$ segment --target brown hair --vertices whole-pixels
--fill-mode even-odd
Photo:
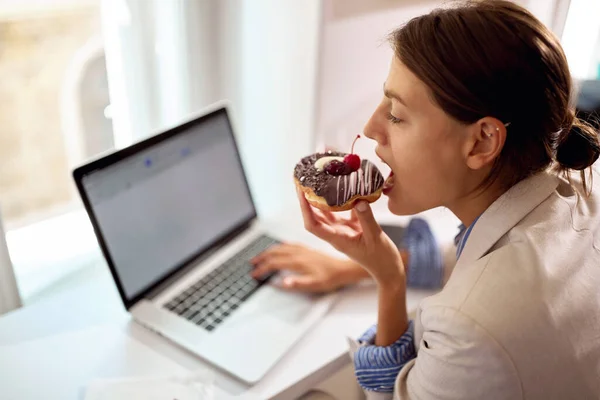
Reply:
[[[587,193],[584,170],[592,165],[600,154],[599,134],[591,126],[576,117],[572,101],[572,82],[566,58],[557,38],[527,10],[509,1],[497,0],[463,1],[455,7],[434,10],[430,13],[410,20],[407,24],[391,33],[390,39],[397,58],[430,88],[433,99],[448,115],[464,123],[473,123],[486,116],[492,116],[508,124],[506,141],[500,156],[495,163],[487,183],[500,177],[505,185],[511,186],[523,179],[552,165],[569,178],[569,170],[581,170],[584,189]]]

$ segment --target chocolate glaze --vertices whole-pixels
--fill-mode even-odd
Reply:
[[[304,157],[300,161],[295,167],[294,172],[294,176],[300,183],[300,184],[313,190],[315,194],[324,198],[329,206],[340,206],[356,195],[368,195],[373,193],[380,189],[384,183],[384,179],[381,173],[373,163],[367,160],[362,160],[360,169],[348,175],[333,176],[328,174],[324,171],[318,171],[314,164],[319,158],[327,156],[335,156],[344,157],[347,153],[334,151],[330,151],[325,153],[317,153]]]

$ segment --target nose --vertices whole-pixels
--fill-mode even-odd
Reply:
[[[386,129],[386,124],[387,120],[385,117],[385,113],[383,103],[377,107],[368,121],[364,127],[363,132],[365,136],[371,139],[376,141],[380,145],[385,145],[387,136]]]

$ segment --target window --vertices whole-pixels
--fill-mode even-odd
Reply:
[[[92,236],[86,245],[76,246],[74,240],[83,240],[91,229],[84,224],[77,235],[73,233],[77,223],[71,216],[82,211],[71,178],[72,167],[90,157],[114,147],[111,121],[107,118],[108,94],[101,36],[100,0],[56,0],[43,2],[25,0],[0,7],[0,95],[6,100],[0,110],[0,202],[9,248],[22,293],[26,299],[39,283],[25,278],[32,276],[41,278],[43,274],[52,274],[51,264],[55,261],[55,268],[63,271],[72,267],[63,262],[69,257],[78,257],[78,251],[86,251],[88,256],[96,247]],[[77,248],[67,257],[65,251]]]
[[[70,142],[74,140],[66,135],[83,135],[84,126],[90,136],[87,152],[103,151],[112,146],[109,136],[110,122],[103,115],[99,122],[99,133],[85,126],[99,117],[77,102],[95,96],[94,101],[108,102],[107,94],[97,90],[92,75],[98,71],[74,71],[73,65],[90,40],[99,34],[100,25],[98,6],[91,6],[42,14],[32,12],[0,21],[0,73],[3,77],[0,92],[4,99],[9,99],[0,110],[0,172],[0,188],[3,216],[8,229],[25,225],[33,220],[61,213],[72,205],[75,199],[70,180],[69,149]],[[65,96],[72,96],[64,91],[83,89],[88,92],[68,100],[72,104],[66,105],[60,100]],[[63,128],[75,117],[83,120],[79,130]],[[72,81],[79,78],[84,80],[85,87],[74,89]],[[86,74],[80,77],[74,77],[68,72]],[[101,110],[108,104],[100,104]]]
[[[577,89],[577,107],[578,117],[598,126],[600,119],[600,21],[597,17],[600,13],[600,2],[592,2],[585,0],[571,0],[566,18],[562,42]]]
[[[570,65],[571,72],[576,79],[587,80],[600,80],[600,19],[597,18],[600,13],[600,2],[584,0],[571,0],[562,37],[562,43]]]
[[[30,49],[27,54],[10,42],[0,41],[0,68],[8,59],[6,54],[18,55],[20,64],[11,74],[3,70],[2,90],[18,94],[5,118],[15,127],[0,131],[0,147],[10,144],[13,150],[2,154],[0,173],[0,203],[4,203],[8,245],[24,302],[38,291],[71,271],[90,265],[104,263],[88,218],[81,206],[70,175],[74,165],[107,150],[124,147],[182,119],[217,100],[229,99],[243,157],[247,162],[249,181],[257,194],[257,209],[267,215],[280,211],[284,204],[296,204],[293,183],[282,168],[273,168],[274,163],[292,165],[312,147],[314,100],[321,3],[268,0],[242,8],[236,1],[130,0],[19,0],[0,3],[0,33],[14,25],[22,29],[17,43],[27,42]],[[262,194],[275,183],[287,187],[283,201]],[[264,142],[278,150],[264,152]],[[19,75],[22,68],[28,68],[28,74]],[[3,12],[2,3],[11,3]]]

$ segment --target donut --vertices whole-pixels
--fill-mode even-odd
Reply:
[[[323,153],[315,153],[301,159],[296,165],[294,171],[294,178],[297,188],[303,192],[308,202],[313,206],[321,210],[334,212],[351,210],[357,201],[366,201],[371,203],[379,199],[382,193],[384,182],[383,176],[377,167],[371,162],[365,159],[361,160],[356,155],[335,151],[330,151]],[[353,156],[356,166],[350,166],[348,162],[348,156]]]

